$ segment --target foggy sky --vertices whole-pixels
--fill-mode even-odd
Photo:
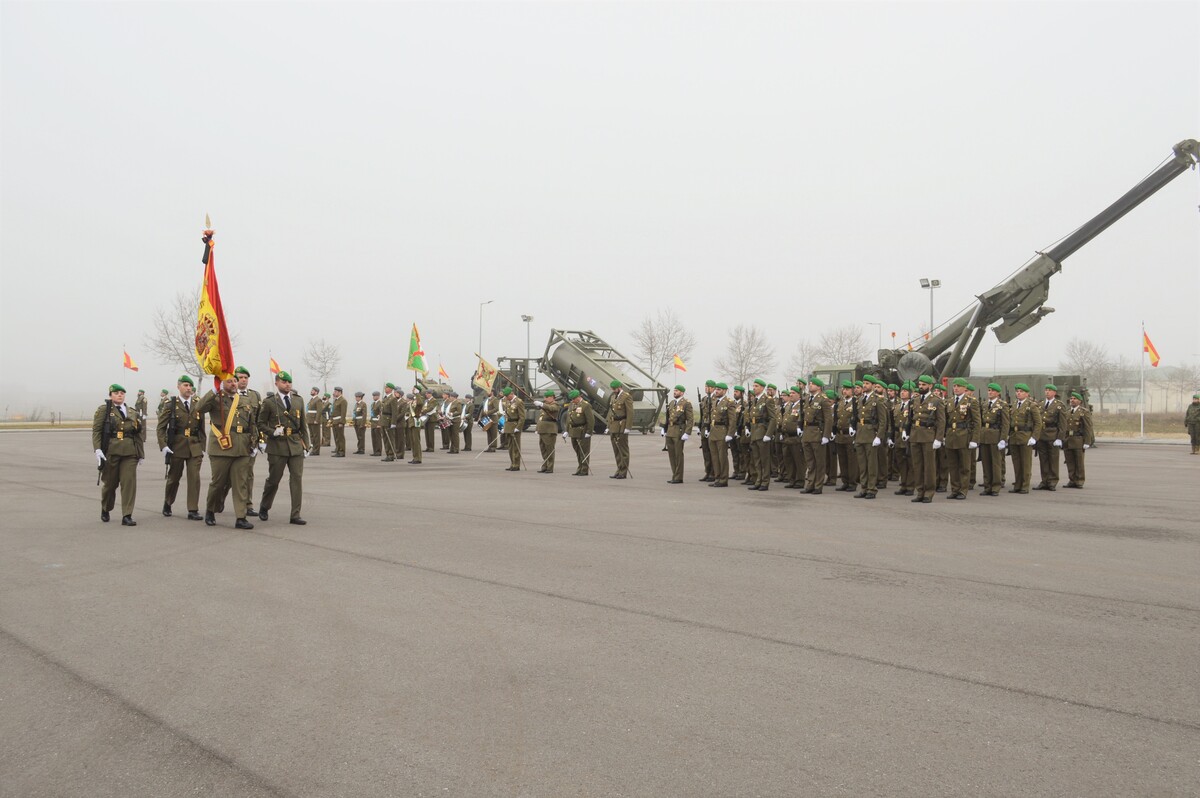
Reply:
[[[524,356],[528,313],[535,357],[552,327],[594,330],[631,355],[630,332],[643,317],[667,306],[686,320],[700,341],[683,379],[692,386],[709,377],[735,323],[756,324],[776,341],[778,382],[796,341],[844,323],[861,323],[871,344],[918,334],[930,311],[919,277],[940,278],[934,310],[939,323],[1116,199],[1165,159],[1180,139],[1200,137],[1200,4],[1189,3],[638,3],[404,4],[4,3],[0,7],[0,388],[13,409],[44,402],[69,414],[93,408],[113,380],[152,394],[174,386],[177,368],[156,363],[142,342],[156,308],[182,289],[199,290],[202,221],[209,212],[217,232],[217,267],[227,319],[240,338],[236,356],[263,385],[270,353],[307,389],[300,353],[311,338],[338,343],[345,357],[335,381],[351,392],[412,380],[404,368],[410,325],[419,324],[432,370],[442,361],[457,388],[468,389],[483,303],[484,356]],[[975,359],[974,369],[1056,368],[1066,340],[1079,335],[1137,360],[1143,319],[1166,365],[1200,360],[1200,179],[1184,175],[1071,257],[1051,283],[1050,317],[999,351],[989,333]],[[136,376],[121,373],[123,345],[143,367]]]

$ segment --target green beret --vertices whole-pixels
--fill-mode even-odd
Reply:
[[[854,383],[855,388],[856,387],[861,387],[865,384],[860,380],[856,380]]]
[[[778,390],[777,386],[774,384],[768,383],[766,387],[770,389]]]
[[[511,387],[506,386],[502,391],[502,394],[506,395],[511,395],[513,391]]]
[[[825,391],[826,397],[830,399],[836,399],[836,391],[831,388]]]
[[[852,380],[847,379],[842,381],[841,386],[843,388],[853,388],[854,385]]]
[[[915,386],[913,382],[909,381],[904,381],[901,386],[900,390],[906,390],[911,391]]]
[[[973,391],[977,391],[977,388],[972,384],[968,382],[967,386],[968,390]]]
[[[1078,400],[1083,401],[1083,399],[1082,395],[1078,392],[1073,391],[1069,394],[1073,398],[1080,399]]]
[[[988,383],[988,389],[993,390],[997,392],[1002,392],[1003,390],[1001,386],[997,383]]]
[[[681,385],[675,385],[675,390],[682,392],[686,392],[685,386]]]
[[[331,397],[331,395],[329,392],[325,392],[322,397],[327,399]]]
[[[817,385],[820,388],[824,388],[826,383],[817,376],[813,376],[809,378],[809,383]]]
[[[791,386],[788,390],[789,393],[802,393],[801,387],[797,386]]]
[[[1014,385],[1015,390],[1023,391],[1027,393],[1031,391],[1029,387],[1026,383],[1018,383]]]
[[[1195,393],[1192,398],[1195,399],[1200,399],[1200,393]]]
[[[554,390],[545,390],[543,396],[546,397],[552,397],[556,394]]]
[[[960,377],[956,377],[952,382],[953,386],[969,387],[969,382],[964,378]]]
[[[900,390],[900,386],[896,384],[888,384],[886,387],[891,390],[895,390],[896,391]]]
[[[713,380],[709,379],[705,381],[705,386],[708,387],[717,387],[717,383]]]
[[[160,391],[160,395],[165,395],[169,393],[167,389],[163,389]],[[190,376],[189,379],[190,381]]]
[[[918,379],[918,382],[932,385],[936,382],[932,376],[922,374]]]
[[[568,399],[573,400],[581,395],[580,391],[576,389],[577,390],[571,390],[568,394]]]
[[[1045,390],[1050,390],[1056,392],[1058,391],[1057,387],[1053,384],[1047,383],[1044,387]]]
[[[754,384],[761,386],[766,387],[766,383],[764,379],[760,378],[756,378],[753,380]]]
[[[293,382],[292,378],[289,372],[283,371],[279,371],[276,376],[276,380],[280,381]]]
[[[740,385],[734,385],[733,390],[737,392],[742,392],[744,393],[745,391],[744,387]]]
[[[118,392],[125,392],[126,389],[120,385],[114,383],[109,386],[109,393]]]
[[[194,388],[195,384],[192,378],[188,375],[184,374],[178,379],[178,383],[186,383]],[[163,392],[166,393],[165,389]]]
[[[234,375],[240,374],[244,374],[249,377],[251,373],[243,366],[237,366],[234,370]]]
[[[714,387],[723,390],[727,390],[728,386],[725,382],[717,382]]]
[[[386,382],[385,385],[386,388],[390,388],[394,390],[396,386],[391,382]]]
[[[621,387],[621,382],[615,379],[610,382],[610,388],[616,388]]]

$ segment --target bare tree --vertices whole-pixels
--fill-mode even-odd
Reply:
[[[729,331],[729,338],[725,356],[715,361],[715,368],[723,375],[728,375],[735,383],[743,385],[751,377],[768,373],[773,370],[776,364],[774,349],[768,342],[766,335],[755,326],[738,325]]]
[[[1089,390],[1098,398],[1100,408],[1103,412],[1105,398],[1110,395],[1117,389],[1116,380],[1117,365],[1109,355],[1105,346],[1075,337],[1067,342],[1060,368],[1068,374],[1077,374],[1086,379]]]
[[[806,380],[811,373],[818,360],[816,347],[806,340],[801,338],[797,343],[788,362],[785,375],[786,379],[797,383],[801,380]]]
[[[152,323],[152,331],[144,335],[144,344],[163,364],[175,366],[198,381],[204,373],[195,351],[195,339],[198,303],[198,290],[180,290],[168,304],[157,308]]]
[[[328,344],[322,339],[318,341],[311,341],[302,356],[302,361],[306,368],[319,378],[323,389],[327,390],[327,383],[329,376],[333,374],[340,365],[341,357],[340,348],[335,344]]]
[[[821,363],[835,364],[854,363],[864,359],[869,350],[863,330],[859,325],[847,324],[829,331],[822,333],[815,350],[816,357]]]
[[[686,363],[696,346],[696,339],[690,330],[686,328],[671,309],[659,310],[654,317],[648,316],[644,318],[638,327],[631,332],[635,347],[634,352],[647,372],[656,380],[665,369],[673,363],[673,359],[676,354]]]

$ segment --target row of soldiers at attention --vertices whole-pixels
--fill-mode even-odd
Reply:
[[[931,502],[934,493],[949,491],[948,499],[962,500],[978,484],[983,496],[998,496],[1006,478],[1007,456],[1012,459],[1013,483],[1010,493],[1027,493],[1031,488],[1033,455],[1039,458],[1041,480],[1033,489],[1055,491],[1059,482],[1059,451],[1065,452],[1069,488],[1083,488],[1085,480],[1084,453],[1095,443],[1091,414],[1077,392],[1064,405],[1054,384],[1044,385],[1044,400],[1033,400],[1028,384],[1016,385],[1016,402],[1004,401],[999,384],[988,384],[986,400],[975,396],[975,388],[964,377],[952,380],[950,392],[927,374],[898,386],[868,375],[861,382],[843,381],[840,394],[817,377],[783,391],[757,378],[750,390],[708,380],[696,414],[705,473],[699,480],[713,487],[728,487],[730,479],[741,480],[751,490],[767,491],[772,480],[808,494],[821,494],[826,486],[853,492],[856,498],[872,499],[893,480],[900,482],[895,494],[914,497],[913,502]],[[682,450],[669,439],[687,441],[690,430],[691,405],[678,385],[668,406],[664,431],[672,462],[672,483],[682,482]],[[977,461],[983,465],[982,479],[977,479]]]

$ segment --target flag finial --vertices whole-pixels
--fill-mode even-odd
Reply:
[[[205,229],[211,229],[212,227],[210,218],[208,213],[206,213],[205,218]]]

